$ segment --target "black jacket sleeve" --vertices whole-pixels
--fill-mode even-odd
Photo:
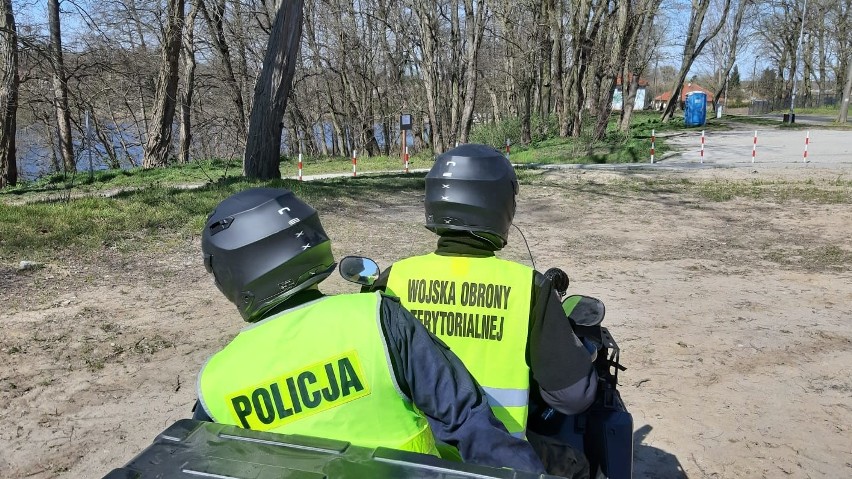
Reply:
[[[552,406],[564,414],[574,414],[584,411],[594,400],[597,384],[597,376],[589,353],[574,333],[570,322],[563,310],[557,293],[553,290],[550,280],[536,270],[533,280],[532,300],[530,316],[530,331],[528,348],[529,364],[533,377],[538,384],[542,397]]]
[[[382,297],[381,318],[393,369],[402,393],[408,396],[417,408],[425,414],[436,439],[457,447],[464,461],[498,467],[509,467],[519,470],[543,474],[544,470],[541,462],[527,441],[511,436],[500,421],[493,415],[482,390],[461,362],[447,347],[424,328],[395,298]]]

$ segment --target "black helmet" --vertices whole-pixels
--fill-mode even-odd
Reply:
[[[496,237],[502,242],[496,245],[502,248],[507,242],[509,229],[512,223],[516,207],[515,198],[518,192],[518,181],[512,164],[497,150],[487,145],[475,144],[463,144],[438,156],[426,179],[425,211],[427,228],[439,234],[448,230],[467,231]]]
[[[295,293],[324,279],[334,270],[335,264],[329,239],[324,231],[316,210],[300,200],[288,189],[254,188],[237,193],[222,201],[208,217],[202,235],[202,251],[206,269],[213,274],[216,285],[230,301],[236,305],[244,319],[252,322],[261,318],[263,314]]]

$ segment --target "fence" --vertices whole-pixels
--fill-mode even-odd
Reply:
[[[789,110],[791,102],[789,98],[784,99],[764,100],[752,100],[749,105],[748,110],[748,115],[758,115],[767,114],[773,111],[784,111]],[[832,107],[837,105],[837,97],[825,95],[823,96],[813,96],[803,97],[797,96],[794,108],[811,108]]]

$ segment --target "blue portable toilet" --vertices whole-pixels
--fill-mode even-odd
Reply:
[[[700,126],[704,125],[706,121],[706,111],[707,95],[705,92],[697,91],[687,93],[684,110],[684,118],[685,126],[689,127]]]

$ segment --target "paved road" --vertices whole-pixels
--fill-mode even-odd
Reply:
[[[653,164],[647,163],[577,165],[548,165],[543,168],[599,169],[606,170],[644,169],[690,169],[748,167],[759,165],[763,167],[818,167],[848,169],[852,168],[852,130],[839,130],[814,128],[809,130],[768,128],[746,129],[751,127],[743,126],[741,130],[727,131],[705,131],[703,159],[701,153],[701,129],[691,129],[666,136],[666,141],[672,150]],[[754,147],[755,131],[757,131],[757,143]],[[753,145],[756,153],[752,164]],[[806,138],[807,142],[807,160],[805,160]]]
[[[796,163],[845,168],[852,167],[852,131],[848,131],[814,128],[809,130],[801,129],[767,129],[761,130],[759,126],[756,130],[719,131],[705,132],[703,161],[701,154],[701,130],[689,130],[667,138],[667,143],[677,151],[663,159],[662,164],[696,164],[735,166],[747,166],[752,164],[752,151],[754,144],[755,131],[758,135],[754,162],[763,165],[788,165]]]

